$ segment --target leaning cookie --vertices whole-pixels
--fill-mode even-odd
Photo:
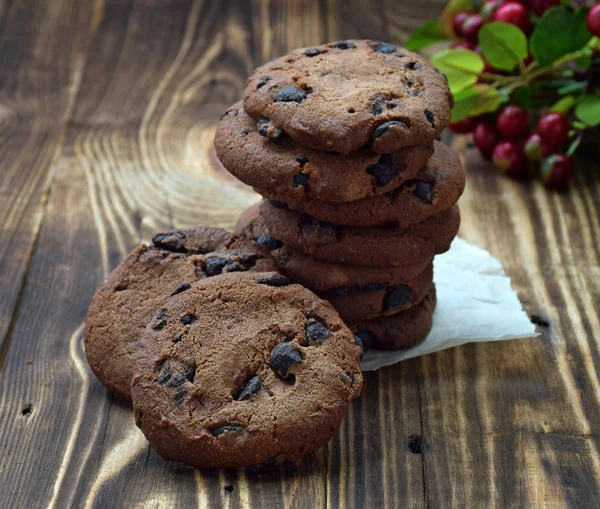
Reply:
[[[156,310],[169,295],[173,295],[186,290],[194,281],[223,273],[241,271],[259,272],[276,270],[276,266],[266,247],[217,228],[198,227],[194,228],[159,232],[153,239],[153,245],[140,245],[116,268],[100,286],[92,299],[87,315],[84,338],[87,360],[93,372],[106,387],[130,399],[131,378],[135,359],[139,352],[138,337]]]
[[[338,263],[364,267],[376,267],[399,266],[414,263],[419,260],[432,257],[448,250],[459,229],[460,221],[460,214],[456,204],[447,210],[404,229],[393,226],[382,226],[370,228],[335,225],[318,221],[311,216],[288,209],[275,208],[266,200],[261,203],[261,213],[269,233],[276,239],[315,258],[328,263]]]
[[[366,198],[349,203],[335,203],[308,198],[295,200],[284,195],[261,190],[261,194],[271,200],[271,204],[276,207],[287,207],[304,212],[319,220],[341,225],[356,226],[375,226],[389,223],[404,228],[422,221],[451,207],[461,196],[465,186],[465,175],[459,157],[451,148],[440,142],[435,142],[435,151],[425,168],[413,178],[404,182],[398,187],[380,196]]]
[[[245,113],[240,102],[228,109],[217,126],[215,137],[216,152],[226,169],[244,183],[276,196],[280,199],[295,203],[308,198],[336,202],[349,202],[371,196],[381,195],[397,187],[404,181],[415,177],[433,153],[432,143],[421,145],[405,147],[391,154],[380,154],[367,150],[344,154],[320,151],[300,146],[284,133],[276,141],[260,135],[260,126]]]
[[[143,340],[144,354],[139,360],[132,384],[132,397],[137,423],[154,449],[164,458],[181,461],[197,468],[238,468],[269,462],[291,461],[298,463],[304,455],[324,445],[338,428],[351,400],[359,396],[363,384],[359,364],[362,351],[356,344],[354,337],[331,306],[306,289],[275,273],[251,274],[227,274],[197,282],[187,290],[166,300],[146,329]]]
[[[347,153],[368,145],[374,152],[391,153],[405,146],[429,143],[438,136],[449,123],[453,102],[446,78],[421,56],[391,44],[367,40],[346,40],[314,47],[297,49],[258,68],[249,80],[245,91],[244,108],[249,115],[261,124],[262,133],[268,137],[279,137],[283,131],[301,145],[320,150]]]

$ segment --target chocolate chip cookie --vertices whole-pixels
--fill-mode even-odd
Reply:
[[[313,257],[328,263],[339,263],[364,267],[382,267],[406,265],[447,251],[459,228],[460,214],[456,205],[445,211],[406,228],[400,228],[393,226],[382,226],[369,228],[335,225],[319,221],[306,214],[297,212],[287,208],[276,208],[266,200],[261,203],[261,213],[270,235],[284,243]]]
[[[355,334],[356,340],[364,349],[370,348],[388,350],[399,350],[412,347],[423,341],[431,329],[433,313],[436,305],[435,285],[432,285],[431,289],[421,303],[409,309],[390,316],[384,316],[362,321],[346,322]]]
[[[449,123],[453,100],[445,77],[423,58],[416,54],[391,44],[367,40],[348,40],[307,48],[297,49],[258,68],[248,81],[244,101],[244,110],[258,122],[260,131],[266,137],[277,138],[284,132],[301,145],[321,150],[347,153],[366,146],[379,153],[391,153],[405,146],[429,143],[438,136]]]
[[[415,178],[433,153],[433,145],[429,143],[422,145],[405,147],[392,154],[380,154],[364,149],[346,155],[315,150],[300,146],[284,133],[275,141],[260,135],[256,122],[245,113],[240,102],[231,107],[220,120],[215,137],[215,145],[217,154],[227,170],[243,182],[256,188],[259,192],[277,195],[278,199],[296,203],[307,198],[337,202],[348,202],[371,196],[381,195],[397,187],[405,180]]]
[[[217,228],[199,227],[159,232],[154,236],[152,245],[142,245],[135,249],[108,277],[97,290],[90,305],[86,321],[84,340],[88,362],[94,373],[105,386],[129,398],[131,378],[134,360],[138,351],[138,338],[155,311],[167,297],[186,291],[194,281],[223,273],[241,271],[261,272],[276,270],[276,266],[266,247]]]
[[[144,354],[138,363],[132,384],[132,396],[137,423],[155,450],[166,459],[178,460],[198,468],[236,468],[286,460],[299,462],[302,456],[324,445],[339,426],[351,400],[359,396],[363,384],[359,364],[361,352],[352,334],[332,307],[308,290],[276,273],[223,275],[195,283],[186,291],[167,299],[145,331],[143,340]]]
[[[465,175],[459,157],[451,148],[439,142],[435,142],[435,152],[425,168],[412,179],[404,182],[398,187],[380,196],[366,198],[349,203],[333,203],[310,198],[292,200],[276,193],[262,193],[265,197],[270,198],[274,206],[283,207],[288,206],[295,210],[302,211],[319,220],[341,225],[358,226],[374,226],[389,223],[403,228],[422,221],[449,208],[457,202],[465,187]]]
[[[433,264],[431,263],[424,271],[416,277],[402,284],[393,285],[381,283],[371,283],[353,290],[346,287],[339,287],[319,294],[321,297],[329,301],[345,321],[354,321],[365,320],[376,317],[392,315],[412,307],[422,301],[429,291],[433,281]]]

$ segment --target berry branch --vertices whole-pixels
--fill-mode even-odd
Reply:
[[[476,8],[473,0],[450,0],[440,20],[430,21],[416,31],[406,44],[408,49],[417,50],[436,43],[438,51],[431,56],[432,63],[447,75],[450,88],[455,98],[451,129],[458,134],[472,133],[474,142],[483,156],[491,160],[504,173],[517,179],[538,175],[550,188],[565,188],[572,175],[572,157],[591,128],[600,124],[600,2],[589,9],[580,1],[572,1],[566,6],[564,0],[478,0]]]

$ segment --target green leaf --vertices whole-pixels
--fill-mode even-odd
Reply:
[[[441,29],[441,23],[439,19],[434,19],[422,25],[414,32],[412,34],[408,40],[404,45],[405,48],[412,51],[416,51],[446,39]]]
[[[480,115],[486,113],[492,112],[498,109],[502,100],[501,96],[498,90],[490,85],[482,84],[477,84],[471,87],[477,91],[479,100],[477,105],[472,114],[475,115]]]
[[[479,44],[484,57],[493,67],[506,71],[511,71],[522,61],[528,56],[527,39],[522,30],[514,25],[502,22],[493,22],[484,25],[479,33]]]
[[[469,88],[463,90],[454,95],[455,104],[452,113],[452,124],[471,116],[478,116],[486,113],[495,111],[499,107],[501,100],[498,90],[486,84],[477,84]]]
[[[560,96],[564,95],[571,94],[585,90],[589,85],[587,81],[581,81],[571,80],[571,81],[561,86],[557,91]]]
[[[588,126],[593,127],[600,125],[600,96],[594,95],[586,95],[581,98],[576,105],[575,112],[576,117],[582,122]]]
[[[440,21],[441,21],[441,29],[443,34],[448,38],[455,38],[457,34],[454,34],[452,25],[454,17],[458,12],[464,11],[473,12],[474,10],[472,0],[451,0],[447,4],[442,13]]]
[[[584,47],[591,37],[591,33],[587,30],[586,19],[588,9],[584,8],[573,11],[564,6],[559,6],[548,9],[533,31],[530,42],[532,55],[540,65],[545,66],[552,64],[557,59]]]
[[[590,54],[587,54],[583,55],[575,60],[575,65],[580,69],[586,69],[590,67],[592,63],[592,56],[590,51]]]
[[[575,119],[572,123],[572,126],[576,129],[581,130],[585,130],[589,127],[587,125],[583,123],[576,120]]]
[[[455,94],[460,91],[476,83],[478,76],[484,70],[484,63],[480,55],[473,51],[462,49],[453,50],[449,49],[437,53],[431,58],[431,62],[437,69],[446,74],[449,84],[451,92]]]
[[[575,96],[569,95],[562,98],[552,105],[549,111],[554,112],[563,113],[561,114],[567,115],[573,107],[576,102]]]

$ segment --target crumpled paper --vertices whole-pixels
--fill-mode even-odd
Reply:
[[[375,370],[411,358],[473,342],[484,342],[528,338],[537,336],[534,326],[522,308],[516,293],[512,288],[510,279],[505,273],[500,262],[486,251],[459,238],[455,238],[450,250],[434,259],[434,282],[436,283],[437,305],[434,312],[432,329],[424,342],[412,348],[400,351],[367,350],[360,365],[364,371]]]

